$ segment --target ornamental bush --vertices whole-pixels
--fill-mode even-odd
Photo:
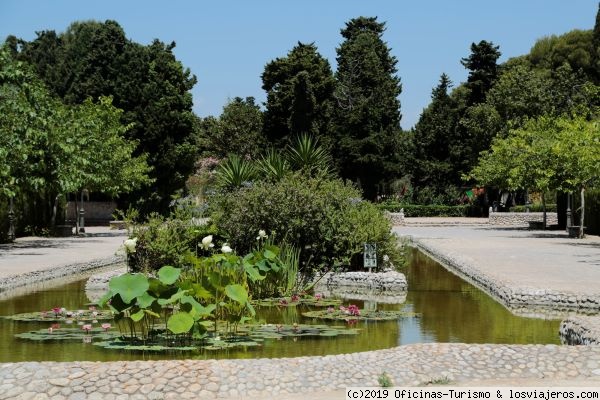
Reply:
[[[256,243],[256,232],[263,228],[279,242],[288,243],[300,249],[300,272],[307,273],[336,267],[351,268],[359,268],[362,264],[363,243],[377,243],[378,265],[383,265],[383,255],[389,256],[389,261],[395,265],[400,265],[401,256],[397,247],[397,239],[391,232],[391,223],[375,205],[361,200],[360,192],[353,186],[340,180],[323,177],[310,177],[297,173],[287,175],[277,182],[258,182],[250,187],[242,188],[235,192],[213,199],[213,222],[238,254],[247,253]]]

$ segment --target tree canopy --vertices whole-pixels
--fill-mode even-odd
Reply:
[[[358,182],[366,198],[375,199],[378,192],[378,185],[391,174],[397,173],[398,159],[398,143],[401,118],[399,96],[401,92],[401,86],[396,67],[397,61],[382,38],[386,23],[379,23],[376,17],[359,17],[349,21],[341,32],[345,40],[337,50],[338,69],[336,73],[336,79],[334,123],[337,142],[334,154],[342,177]]]

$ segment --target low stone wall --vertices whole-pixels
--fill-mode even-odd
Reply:
[[[373,273],[365,272],[356,272],[328,273],[323,276],[319,282],[329,288],[356,288],[371,289],[383,292],[390,291],[403,291],[407,289],[407,282],[405,276],[401,273],[394,271]]]
[[[85,287],[85,292],[88,299],[92,302],[96,302],[107,292],[108,288],[108,284],[111,278],[121,275],[127,272],[127,268],[124,264],[123,266],[116,269],[93,275],[87,281]]]
[[[560,325],[559,331],[562,343],[570,345],[595,345],[600,344],[600,316],[571,316],[562,321]]]
[[[543,212],[522,212],[518,213],[514,212],[493,212],[489,214],[489,225],[508,226],[528,226],[528,221],[534,221],[543,222]],[[547,225],[551,225],[558,224],[557,212],[547,212]]]
[[[65,265],[47,270],[35,271],[15,276],[10,276],[0,280],[0,293],[28,285],[39,283],[50,280],[79,274],[83,272],[123,263],[124,261],[122,256],[114,256],[95,260],[85,263],[77,263]]]
[[[84,202],[84,216],[86,225],[103,223],[107,224],[114,219],[112,215],[115,211],[116,207],[116,202],[103,202],[92,201],[88,202]],[[78,216],[78,211],[75,202],[67,202],[66,211],[66,219],[69,221],[74,221]],[[81,203],[77,203],[80,207]]]

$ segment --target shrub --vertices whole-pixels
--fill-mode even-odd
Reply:
[[[528,208],[530,212],[542,212],[543,208],[542,204],[538,203],[533,203],[528,206],[524,205],[518,205],[510,208],[509,211],[512,212],[526,212]],[[557,205],[555,204],[546,204],[546,211],[549,212],[556,212],[557,210]]]
[[[227,238],[238,253],[248,252],[256,241],[256,233],[260,228],[275,236],[278,242],[290,243],[300,249],[300,272],[310,273],[312,269],[321,270],[331,267],[360,265],[360,256],[365,242],[376,243],[378,247],[379,266],[385,253],[393,264],[399,263],[400,257],[396,245],[396,238],[392,235],[390,222],[375,205],[360,200],[360,192],[354,187],[339,180],[334,180],[322,177],[309,177],[298,174],[291,174],[276,182],[258,182],[254,186],[241,189],[233,195],[223,195],[216,201],[213,219],[217,227]]]
[[[211,233],[215,237],[219,236],[214,226],[198,224],[186,208],[177,208],[171,216],[166,218],[156,214],[151,214],[143,225],[132,224],[131,237],[136,237],[137,241],[134,253],[127,254],[129,266],[132,271],[155,271],[166,265],[180,266],[189,252],[195,252],[202,238]]]

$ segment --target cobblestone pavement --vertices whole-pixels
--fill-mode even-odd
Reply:
[[[378,386],[378,377],[385,371],[394,384],[400,386],[413,386],[443,382],[454,385],[465,381],[530,379],[542,384],[556,380],[585,379],[589,382],[600,383],[600,346],[512,345],[418,344],[377,351],[333,356],[246,360],[95,362],[58,363],[54,362],[5,364],[0,365],[0,399],[16,398],[55,399],[129,399],[242,398],[251,396],[261,398],[285,398],[286,394],[302,392],[335,392],[347,386]]]

